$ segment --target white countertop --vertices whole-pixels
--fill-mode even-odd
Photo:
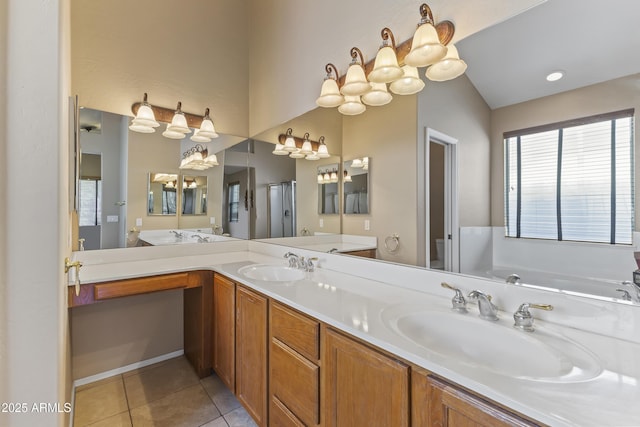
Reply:
[[[332,254],[321,254],[318,269],[297,282],[272,282],[252,281],[238,273],[238,268],[253,263],[285,264],[283,247],[254,242],[230,242],[217,245],[184,245],[177,249],[159,248],[143,248],[75,253],[73,258],[82,260],[81,280],[85,283],[96,282],[194,269],[211,269],[387,351],[548,425],[559,426],[640,426],[640,378],[639,307],[599,301],[583,300],[575,297],[500,285],[478,279]],[[387,311],[404,304],[445,311],[451,307],[451,292],[440,288],[440,282],[444,279],[465,289],[476,288],[490,291],[499,307],[512,307],[513,302],[533,298],[544,299],[529,302],[552,303],[558,308],[551,314],[537,315],[536,325],[543,334],[549,331],[567,340],[577,343],[594,355],[602,369],[598,375],[588,380],[576,382],[557,382],[520,379],[460,364],[442,357],[395,332],[384,319]],[[495,327],[509,326],[513,323],[512,310],[498,313],[501,319]],[[304,256],[318,256],[317,253],[290,248]],[[585,324],[586,330],[564,325]],[[477,309],[470,304],[470,316],[477,314]],[[555,319],[557,323],[541,320],[540,317]],[[393,282],[398,280],[405,282],[402,286]],[[156,249],[145,254],[140,251]]]

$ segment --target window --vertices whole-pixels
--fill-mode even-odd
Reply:
[[[506,236],[619,244],[631,244],[634,220],[633,110],[627,110],[551,125],[505,133],[505,214]]]
[[[228,185],[228,194],[229,216],[229,222],[238,222],[239,220],[238,216],[239,206],[240,184],[239,182],[235,182]]]
[[[80,196],[78,214],[79,226],[92,226],[101,225],[101,179],[83,179],[79,181],[80,191]]]

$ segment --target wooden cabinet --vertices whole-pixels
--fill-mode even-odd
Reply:
[[[401,427],[409,425],[409,367],[406,365],[341,334],[327,328],[323,336],[323,392],[324,414],[323,425],[328,427],[339,426],[360,426]]]
[[[236,291],[236,396],[259,426],[267,426],[267,299],[260,295],[242,286],[237,285]]]
[[[316,426],[320,424],[320,325],[318,321],[297,312],[278,303],[272,302],[270,308],[270,360],[269,366],[270,426]]]
[[[412,373],[412,427],[429,427],[433,426],[444,427],[530,427],[539,425],[474,394],[431,375],[427,372],[419,368],[413,368]]]
[[[235,391],[235,288],[235,283],[225,277],[218,274],[214,274],[213,297],[213,316],[212,339],[212,366],[220,378],[227,386],[231,391]]]

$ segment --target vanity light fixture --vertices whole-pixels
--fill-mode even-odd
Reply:
[[[130,130],[142,133],[151,133],[155,132],[155,128],[159,126],[159,123],[156,121],[154,112],[147,100],[148,98],[147,93],[144,93],[143,101],[138,109],[137,113],[132,121],[131,125],[129,127]]]
[[[346,100],[346,96],[356,97],[364,94],[370,90],[371,86],[365,75],[364,65],[364,61],[362,53],[357,47],[353,47],[350,51],[350,53],[352,60],[347,72],[344,85],[340,88],[340,92],[345,95],[345,103],[349,101]]]
[[[425,84],[419,77],[417,68],[409,65],[404,65],[402,69],[404,73],[403,77],[391,83],[389,89],[394,93],[400,95],[411,95],[420,92],[424,88]]]
[[[467,68],[467,64],[459,58],[459,54],[456,46],[452,44],[447,47],[447,54],[441,60],[427,68],[426,73],[426,77],[433,81],[437,81],[439,82],[453,79],[463,74]]]
[[[362,104],[360,96],[345,96],[345,102],[339,106],[338,109],[339,112],[345,115],[357,115],[362,113],[366,110],[366,106]]]
[[[376,56],[373,70],[368,74],[368,80],[373,83],[389,83],[403,76],[403,72],[398,63],[396,51],[395,39],[390,29],[386,27],[381,30],[381,32],[383,43]],[[389,38],[391,41],[391,45],[389,45]]]
[[[175,188],[175,185],[173,181],[170,181],[165,184],[165,188]]]
[[[323,136],[320,137],[320,142],[316,142],[309,139],[309,134],[307,131],[302,138],[292,135],[292,128],[288,128],[286,132],[278,136],[278,142],[272,152],[275,155],[289,155],[289,157],[298,159],[304,158],[308,160],[318,160],[322,158],[330,157]]]
[[[344,102],[344,98],[340,91],[338,86],[339,76],[335,65],[329,63],[324,67],[327,73],[322,86],[320,95],[316,100],[316,104],[321,107],[330,108],[338,106]],[[336,75],[334,79],[332,72]]]
[[[206,108],[202,121],[200,128],[195,130],[194,134],[191,138],[192,141],[197,142],[210,142],[212,138],[217,138],[219,135],[216,133],[213,122],[209,115],[210,109]]]
[[[321,173],[320,172],[317,176],[317,182],[318,184],[322,184],[324,183],[323,180],[323,174]]]
[[[444,57],[448,50],[440,40],[435,26],[431,8],[424,2],[420,7],[421,20],[415,32],[412,40],[411,49],[404,59],[405,64],[415,67],[424,67],[435,63]]]
[[[372,83],[372,89],[361,97],[362,102],[370,106],[380,106],[388,104],[393,99],[392,95],[388,92],[386,83]]]
[[[215,154],[209,154],[208,149],[199,144],[196,145],[183,154],[183,158],[179,167],[180,169],[184,169],[205,170],[213,166],[219,165]]]

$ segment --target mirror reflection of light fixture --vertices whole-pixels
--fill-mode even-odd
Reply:
[[[451,43],[447,48],[447,52],[446,56],[436,63],[427,68],[426,73],[426,77],[433,81],[445,81],[453,79],[463,74],[467,68],[467,64],[459,58],[459,54],[457,48]]]
[[[353,158],[351,165],[352,168],[363,168],[364,165],[362,160],[358,158],[354,159]]]
[[[317,182],[318,184],[322,184],[324,183],[323,180],[323,174],[321,173],[320,172],[317,176]]]
[[[175,188],[175,185],[173,181],[170,181],[165,184],[165,188],[171,188],[169,189]]]
[[[409,95],[414,94],[422,90],[425,84],[419,77],[417,68],[409,65],[404,65],[402,68],[404,73],[403,77],[391,83],[389,89],[394,93],[400,95]]]
[[[310,136],[308,132],[306,132],[303,137],[303,142],[302,146],[300,150],[300,153],[306,155],[312,154],[312,152],[313,152],[311,143],[309,140],[309,136]]]
[[[339,106],[344,100],[344,98],[340,92],[338,85],[339,77],[336,67],[329,62],[325,67],[327,74],[323,83],[320,96],[316,100],[316,104],[321,107],[330,108]],[[332,75],[332,70],[335,75],[335,79]]]
[[[330,157],[330,154],[328,153],[328,149],[324,141],[325,141],[325,137],[321,136],[319,139],[319,144],[317,152],[317,157],[322,158],[326,158]]]
[[[352,178],[350,174],[349,174],[347,170],[344,170],[343,175],[343,182],[352,182]]]
[[[352,60],[347,72],[344,84],[340,89],[340,91],[343,95],[356,97],[362,95],[370,90],[371,86],[365,75],[364,62],[362,52],[357,47],[353,47],[350,52]],[[359,57],[361,61],[357,61]]]
[[[180,164],[179,168],[184,169],[205,170],[213,166],[219,165],[216,154],[208,154],[208,149],[199,144],[196,145],[183,154],[183,158]]]
[[[389,83],[403,76],[403,73],[398,63],[396,51],[395,39],[390,29],[386,27],[381,30],[381,32],[383,43],[376,56],[373,70],[368,74],[368,80],[373,83]],[[389,45],[389,38],[391,41],[391,45]]]
[[[330,183],[337,183],[338,181],[337,171],[335,170],[331,172],[330,177]]]
[[[283,150],[289,152],[293,152],[297,151],[297,149],[294,137],[292,135],[292,128],[288,128],[286,132],[286,137],[284,145]]]
[[[361,97],[362,102],[370,106],[380,106],[388,104],[392,99],[392,95],[388,92],[386,83],[372,83],[372,89]]]
[[[435,26],[433,16],[430,7],[426,4],[422,4],[420,7],[421,20],[414,34],[411,46],[411,50],[404,59],[405,64],[415,67],[424,67],[435,63],[444,57],[447,52],[447,48],[441,43]]]
[[[159,126],[159,123],[156,121],[154,112],[150,105],[147,101],[148,97],[147,93],[144,93],[143,101],[138,109],[137,113],[130,126],[129,125],[129,129],[136,132],[145,133],[151,133],[155,132],[155,128]]]
[[[361,100],[359,96],[345,96],[345,102],[338,107],[339,112],[345,115],[357,115],[362,113],[366,110],[366,106],[362,104]]]

